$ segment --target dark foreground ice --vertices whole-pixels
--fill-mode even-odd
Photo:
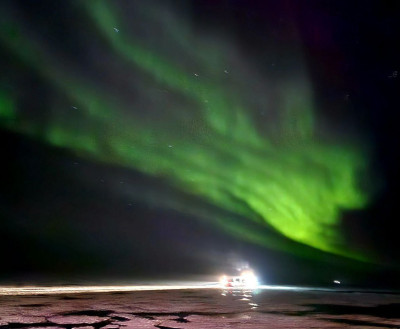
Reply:
[[[261,328],[400,328],[400,296],[396,294],[383,293],[344,292],[307,290],[303,291],[265,290],[253,291],[239,291],[212,289],[189,289],[183,290],[143,291],[127,292],[89,293],[53,295],[0,296],[0,328],[78,328],[82,329],[91,328],[115,329],[124,328],[144,328],[153,329],[180,328],[184,329],[201,328]]]

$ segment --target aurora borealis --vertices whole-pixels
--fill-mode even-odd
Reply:
[[[262,264],[277,263],[281,256],[283,264],[331,264],[321,271],[327,274],[332,263],[357,268],[383,266],[394,259],[395,210],[396,162],[391,113],[397,80],[394,52],[376,50],[391,42],[395,31],[389,19],[370,21],[373,4],[361,8],[339,2],[299,4],[290,0],[282,2],[229,0],[220,2],[171,0],[132,1],[84,0],[57,2],[41,0],[35,4],[24,0],[1,2],[0,41],[2,72],[0,79],[0,132],[6,146],[1,208],[0,239],[21,245],[22,256],[32,243],[37,254],[49,249],[55,254],[48,259],[72,259],[70,267],[106,259],[124,259],[137,264],[133,272],[151,266],[150,257],[177,259],[159,262],[171,271],[187,261],[220,264],[227,253],[253,250]],[[36,266],[37,256],[26,253],[26,266]],[[356,20],[346,13],[362,12]],[[373,40],[383,40],[378,47],[373,47]]]
[[[243,57],[233,41],[191,30],[188,23],[173,16],[175,27],[161,21],[158,28],[164,29],[162,38],[149,28],[146,41],[140,38],[140,24],[129,24],[127,15],[120,14],[109,1],[99,1],[77,2],[73,5],[93,27],[90,31],[80,31],[78,23],[72,29],[73,33],[83,33],[87,39],[96,39],[96,49],[89,60],[94,61],[87,76],[81,74],[83,63],[68,54],[63,53],[41,40],[40,29],[22,24],[11,15],[2,25],[1,45],[55,89],[62,101],[55,99],[46,110],[49,115],[46,124],[19,107],[19,95],[3,88],[1,98],[2,127],[71,151],[82,157],[140,171],[148,175],[161,178],[177,189],[254,223],[252,227],[216,213],[205,213],[174,200],[159,201],[163,205],[201,218],[237,237],[270,248],[289,249],[279,240],[259,229],[267,227],[296,242],[338,255],[367,260],[369,256],[352,250],[342,236],[339,225],[343,211],[364,208],[370,198],[361,183],[362,175],[368,175],[369,160],[366,150],[353,141],[336,140],[320,134],[312,90],[299,46],[295,40],[288,51],[296,53],[294,73],[283,77],[269,77],[258,72],[251,59]],[[136,2],[134,6],[151,21],[156,21],[155,10],[161,4],[145,5]],[[99,51],[106,52],[107,60],[95,62]],[[113,82],[102,78],[115,73]],[[80,47],[89,47],[81,41]]]

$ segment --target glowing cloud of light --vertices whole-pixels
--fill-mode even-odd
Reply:
[[[359,209],[367,205],[368,195],[360,188],[359,175],[367,170],[367,160],[365,154],[353,145],[328,142],[320,137],[316,131],[311,88],[303,67],[298,73],[272,82],[243,60],[239,51],[230,41],[198,35],[178,20],[175,26],[164,25],[167,41],[163,46],[156,43],[163,42],[155,37],[152,44],[137,37],[134,29],[129,29],[108,2],[97,0],[81,3],[81,9],[94,24],[96,37],[105,53],[125,68],[124,76],[129,83],[125,86],[127,91],[120,91],[110,82],[80,74],[79,65],[66,55],[61,55],[37,38],[26,37],[26,31],[10,18],[2,23],[1,42],[5,48],[38,73],[73,105],[65,109],[56,104],[51,108],[47,125],[18,108],[17,96],[0,91],[0,117],[2,127],[43,140],[52,145],[70,150],[83,157],[137,170],[154,177],[160,177],[178,190],[205,201],[220,209],[247,219],[249,224],[212,211],[189,206],[176,200],[159,200],[160,204],[206,219],[238,237],[271,248],[288,249],[283,242],[267,232],[266,227],[293,241],[334,254],[365,260],[369,257],[350,250],[339,229],[342,210]],[[175,58],[163,48],[168,43],[180,51],[180,58]],[[280,98],[279,105],[271,101],[272,96]],[[102,65],[98,64],[97,70],[102,70]]]

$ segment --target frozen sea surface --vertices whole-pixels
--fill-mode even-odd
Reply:
[[[205,288],[170,290],[93,292],[38,294],[15,295],[11,294],[0,295],[0,328],[78,328],[82,329],[91,328],[147,328],[151,329],[180,328],[184,329],[201,328],[241,328],[364,328],[400,328],[400,295],[393,293],[369,293],[365,292],[293,289],[227,290]]]

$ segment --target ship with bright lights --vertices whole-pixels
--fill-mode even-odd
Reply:
[[[258,280],[256,276],[252,270],[246,270],[242,272],[241,271],[240,275],[231,276],[227,275],[222,275],[220,279],[220,284],[222,288],[228,288],[249,289],[253,289],[257,287],[258,285]]]

